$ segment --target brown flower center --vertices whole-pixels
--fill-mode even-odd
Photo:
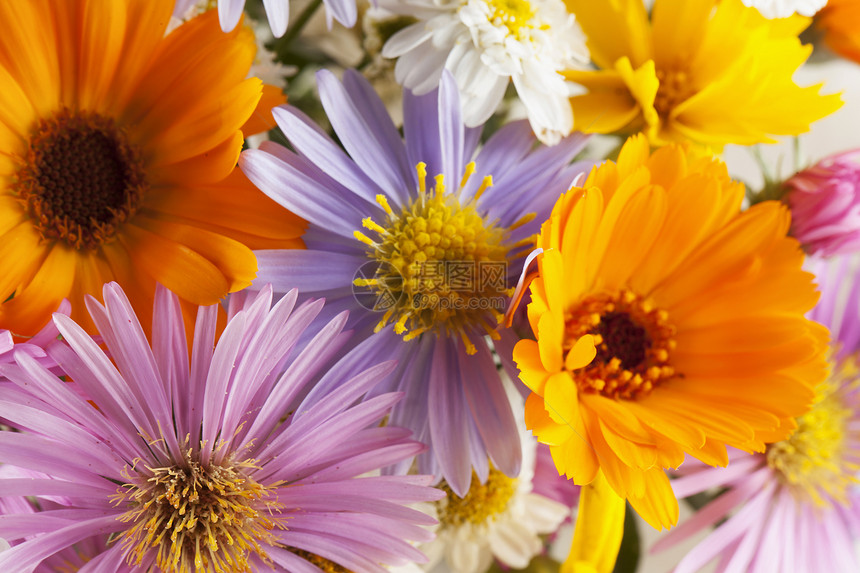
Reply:
[[[670,355],[675,346],[674,335],[676,330],[668,321],[668,316],[665,311],[655,308],[653,304],[628,291],[622,291],[618,293],[596,295],[585,299],[566,315],[566,339],[570,347],[585,334],[593,335],[597,353],[595,359],[587,366],[574,372],[574,377],[581,391],[601,394],[607,397],[625,399],[635,399],[648,394],[655,386],[677,375],[670,363]]]
[[[657,70],[656,74],[659,81],[658,90],[655,99],[654,107],[660,116],[664,118],[668,117],[675,107],[688,99],[695,93],[694,87],[693,89],[691,76],[684,70]]]
[[[92,113],[64,110],[51,118],[41,120],[34,130],[23,165],[16,174],[14,188],[44,240],[62,240],[77,249],[92,249],[112,238],[121,224],[137,209],[146,187],[145,170],[139,153],[112,119]]]

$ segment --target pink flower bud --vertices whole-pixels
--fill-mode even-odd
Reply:
[[[860,149],[846,152],[826,158],[814,166],[796,174],[786,182],[785,200],[791,208],[792,218],[792,233],[809,253],[827,256],[860,251]]]

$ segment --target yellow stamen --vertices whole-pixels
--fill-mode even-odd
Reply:
[[[668,321],[669,316],[665,311],[656,308],[653,302],[641,298],[629,291],[595,295],[581,301],[565,315],[565,350],[569,349],[585,335],[591,334],[598,356],[584,368],[577,368],[574,376],[581,390],[587,392],[599,392],[603,395],[615,399],[635,399],[649,393],[652,389],[675,375],[674,369],[669,366],[670,352],[674,346],[675,329]]]
[[[860,437],[860,432],[850,427],[858,404],[853,396],[860,381],[857,376],[860,372],[853,358],[849,358],[836,365],[830,379],[817,387],[815,401],[810,411],[797,419],[797,428],[788,439],[769,445],[766,452],[767,464],[775,470],[783,482],[799,497],[812,500],[816,505],[829,506],[833,501],[843,504],[848,503],[848,492],[860,481],[856,476],[859,468],[853,453],[849,449]]]
[[[474,174],[476,167],[474,162],[471,162],[466,165],[463,176],[460,183],[460,188],[461,190],[465,187],[469,180],[472,174]]]
[[[203,570],[216,572],[249,571],[253,553],[268,562],[263,546],[277,543],[270,530],[284,527],[280,520],[267,519],[261,512],[278,515],[283,505],[272,499],[279,484],[264,487],[247,474],[257,466],[254,460],[236,461],[230,455],[220,464],[203,465],[185,442],[183,459],[174,464],[154,468],[146,467],[144,472],[138,473],[132,468],[126,468],[123,475],[128,480],[113,498],[114,503],[128,505],[129,509],[118,519],[131,525],[120,536],[122,548],[126,552],[129,565],[139,565],[153,553],[158,570],[188,573]]]
[[[376,243],[368,237],[359,231],[354,231],[354,237],[361,242],[371,247],[375,247]]]
[[[437,199],[441,198],[444,194],[445,190],[444,176],[443,174],[439,174],[434,177],[435,183],[435,195]]]
[[[474,199],[477,202],[481,197],[487,188],[491,187],[493,184],[493,180],[491,175],[485,176],[479,189],[475,192]]]
[[[515,222],[514,222],[510,228],[512,231],[532,221],[536,218],[537,215],[534,211],[523,216]]]
[[[468,353],[476,352],[476,347],[464,333],[479,328],[491,336],[498,336],[490,317],[499,318],[512,291],[507,287],[507,264],[511,247],[505,244],[507,231],[486,220],[477,210],[475,197],[462,204],[457,193],[446,194],[444,175],[436,175],[432,193],[426,189],[426,166],[420,162],[415,168],[420,191],[418,197],[396,214],[381,195],[376,200],[387,211],[386,221],[377,222],[369,217],[362,219],[362,225],[379,235],[376,242],[360,231],[354,231],[355,237],[369,248],[368,255],[380,263],[377,277],[354,279],[353,285],[378,290],[378,295],[393,304],[375,328],[378,332],[393,319],[395,332],[410,340],[427,331],[462,337]],[[464,186],[475,169],[475,164],[468,165],[462,179]]]
[[[419,193],[423,196],[426,192],[426,164],[420,161],[416,166],[417,177],[419,186]]]
[[[485,524],[507,509],[508,504],[516,491],[516,479],[507,476],[495,468],[491,464],[486,483],[481,484],[476,474],[473,472],[472,480],[468,491],[464,497],[457,496],[444,481],[437,487],[447,493],[447,497],[436,503],[440,528],[457,527],[467,523],[480,526]]]
[[[367,217],[362,219],[362,225],[366,228],[374,231],[380,234],[385,234],[386,230],[375,222],[369,217]]]
[[[377,194],[375,198],[377,202],[384,210],[389,216],[393,216],[393,212],[389,203],[386,197],[381,194]]]

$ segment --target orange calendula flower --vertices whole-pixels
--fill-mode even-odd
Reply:
[[[570,70],[564,76],[588,89],[588,93],[571,98],[575,114],[575,129],[596,133],[645,133],[653,145],[689,141],[717,149],[728,143],[749,144],[773,141],[773,135],[794,135],[808,131],[810,123],[829,114],[842,106],[838,95],[819,95],[819,86],[799,87],[791,77],[807,58],[813,47],[802,45],[797,36],[812,20],[800,16],[768,21],[755,9],[746,7],[738,0],[656,0],[650,19],[641,0],[619,0],[598,2],[591,0],[565,0],[586,34],[592,58],[599,71]]]
[[[828,47],[841,56],[860,63],[860,4],[855,0],[829,0],[826,5],[817,15],[815,21],[816,27],[824,33],[824,41]]]
[[[85,293],[101,298],[102,284],[116,279],[139,309],[150,307],[157,280],[192,305],[208,305],[249,284],[256,274],[256,259],[250,248],[300,246],[301,222],[258,192],[235,167],[243,139],[241,128],[253,114],[264,89],[258,79],[245,79],[255,54],[253,38],[241,32],[222,34],[216,12],[198,17],[165,36],[173,0],[36,0],[0,3],[0,262],[0,327],[30,335],[46,322],[63,298],[71,299],[73,318],[92,329],[83,301]]]
[[[608,162],[594,169],[581,188],[574,188],[561,197],[540,233],[539,277],[532,282],[528,317],[537,340],[521,340],[513,350],[522,380],[532,391],[526,402],[526,423],[540,441],[549,445],[558,470],[579,484],[590,484],[601,472],[617,495],[627,498],[644,519],[657,528],[677,522],[678,506],[663,469],[680,465],[687,453],[711,465],[727,465],[726,444],[750,451],[763,451],[766,443],[784,439],[794,427],[793,418],[804,413],[813,401],[815,385],[826,377],[827,330],[803,317],[818,299],[811,275],[801,270],[803,256],[796,240],[787,236],[790,221],[787,209],[778,202],[763,202],[741,213],[744,185],[730,180],[725,165],[712,158],[698,157],[674,143],[650,154],[647,139],[639,134],[626,142],[616,163]]]

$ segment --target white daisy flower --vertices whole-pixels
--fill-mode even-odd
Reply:
[[[467,126],[481,125],[493,114],[502,99],[510,79],[526,109],[532,127],[539,139],[547,144],[555,144],[573,129],[573,113],[569,102],[570,88],[560,72],[585,66],[589,60],[584,35],[562,0],[380,0],[379,5],[397,13],[418,18],[418,22],[394,34],[383,47],[383,57],[399,58],[395,68],[396,80],[419,95],[429,92],[437,86],[444,67],[452,72],[462,95],[464,120]]]
[[[570,507],[532,492],[537,444],[534,438],[526,429],[521,416],[524,406],[521,397],[505,379],[506,392],[513,403],[513,410],[520,413],[518,424],[523,453],[522,468],[517,478],[508,477],[489,463],[484,468],[488,474],[484,484],[474,472],[470,488],[464,499],[455,495],[444,481],[438,486],[449,494],[446,498],[434,503],[421,503],[421,509],[437,518],[439,522],[434,540],[419,547],[431,559],[424,569],[431,570],[444,559],[451,573],[482,573],[490,567],[494,558],[507,566],[518,569],[525,568],[533,558],[543,551],[544,543],[538,535],[555,532],[570,513]]]
[[[745,6],[757,8],[763,16],[770,19],[781,18],[785,18],[797,14],[804,16],[811,17],[815,15],[819,10],[825,6],[828,0],[741,0]]]

